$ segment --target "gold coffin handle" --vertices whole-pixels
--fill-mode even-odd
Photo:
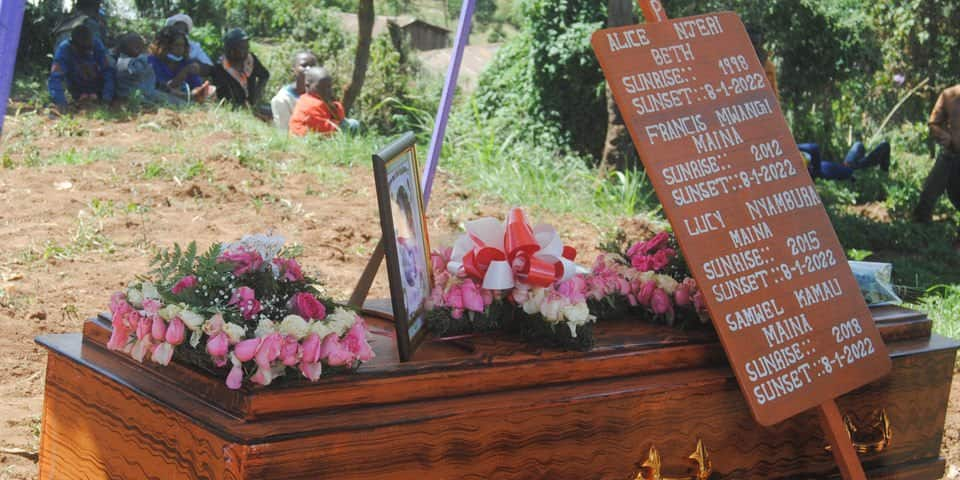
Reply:
[[[844,425],[856,451],[860,454],[881,452],[890,446],[892,438],[892,430],[891,423],[885,409],[881,409],[879,416],[876,421],[865,426],[858,426],[849,413],[843,417]],[[829,450],[832,448],[828,445],[825,450]]]
[[[648,452],[648,458],[642,465],[642,469],[637,475],[634,480],[707,480],[712,473],[712,463],[701,439],[698,439],[695,451],[687,457],[692,463],[696,463],[697,467],[697,474],[693,477],[668,477],[663,475],[662,470],[662,462],[660,454],[653,444]]]

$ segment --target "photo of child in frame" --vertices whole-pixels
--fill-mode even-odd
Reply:
[[[388,183],[390,187],[391,210],[394,229],[394,236],[402,281],[404,305],[408,321],[409,334],[412,339],[423,326],[423,316],[424,302],[430,290],[429,267],[427,263],[425,238],[420,208],[415,189],[419,189],[414,170],[413,158],[394,161],[388,170]],[[401,155],[412,157],[411,151]]]

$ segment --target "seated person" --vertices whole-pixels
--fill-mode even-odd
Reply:
[[[82,25],[89,29],[95,39],[106,45],[108,43],[107,35],[106,18],[104,18],[102,6],[102,0],[77,0],[74,4],[72,11],[67,15],[54,27],[53,36],[57,45],[70,38],[73,30],[78,26]]]
[[[305,92],[304,73],[307,68],[318,66],[318,58],[312,53],[305,50],[294,55],[293,60],[293,70],[295,81],[280,88],[271,101],[271,108],[274,124],[279,129],[286,131],[288,128],[290,119],[298,99]]]
[[[243,30],[235,28],[230,30],[223,39],[224,54],[211,71],[211,79],[217,90],[219,98],[227,100],[236,107],[257,107],[262,97],[263,90],[269,80],[270,74],[254,54],[249,51],[249,37]]]
[[[857,141],[849,150],[842,164],[839,164],[822,159],[819,145],[814,143],[798,144],[800,151],[804,154],[808,169],[812,177],[839,180],[844,180],[852,178],[854,170],[877,165],[884,171],[888,171],[890,162],[890,146],[888,142],[882,142],[868,154],[862,142]]]
[[[115,80],[115,71],[109,60],[107,50],[99,40],[95,39],[90,29],[82,24],[72,30],[70,38],[62,42],[56,49],[48,81],[48,90],[59,113],[66,113],[67,101],[65,90],[69,90],[71,96],[76,103],[99,99],[108,102],[114,100]]]
[[[193,28],[193,22],[191,17],[182,13],[168,17],[164,25],[172,27],[180,31],[188,38],[189,49],[189,53],[188,57],[191,61],[196,62],[199,68],[199,75],[204,76],[208,76],[213,65],[212,61],[198,42],[189,38],[189,34]]]
[[[332,78],[323,67],[310,67],[304,72],[305,80],[305,94],[301,95],[297,101],[294,111],[290,119],[289,128],[290,133],[297,136],[304,136],[310,131],[325,134],[331,134],[342,129],[353,132],[359,129],[359,123],[355,120],[345,118],[345,113],[342,104],[333,98]]]
[[[199,70],[197,63],[189,60],[186,56],[188,52],[188,46],[187,37],[178,30],[172,27],[164,27],[157,35],[154,44],[150,46],[151,54],[148,59],[155,72],[157,84],[161,91],[165,91],[182,99],[200,102],[209,94],[208,88],[209,83],[204,81],[198,74]]]
[[[179,105],[185,103],[182,99],[158,90],[156,86],[156,74],[145,52],[146,47],[144,39],[139,34],[131,32],[121,36],[118,40],[116,64],[116,89],[115,98],[119,100],[126,100],[138,90],[146,102],[154,104],[168,104]]]

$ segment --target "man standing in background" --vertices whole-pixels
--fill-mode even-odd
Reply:
[[[930,173],[925,181],[918,204],[914,212],[915,222],[926,223],[931,222],[933,210],[942,193],[946,190],[955,208],[960,209],[960,83],[944,90],[940,95],[929,119],[930,134],[940,146],[940,152]],[[954,249],[960,248],[960,237],[954,243]]]

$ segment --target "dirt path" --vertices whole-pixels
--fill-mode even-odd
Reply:
[[[79,331],[83,320],[105,309],[110,294],[130,281],[134,274],[146,272],[154,249],[194,239],[202,246],[238,238],[243,234],[272,230],[306,247],[302,264],[322,278],[333,297],[346,298],[379,236],[375,191],[369,167],[333,167],[335,183],[323,185],[315,174],[271,175],[247,168],[223,149],[239,139],[220,131],[185,140],[173,128],[193,121],[160,113],[121,124],[84,119],[82,126],[58,124],[44,119],[8,118],[5,141],[0,147],[0,238],[0,370],[7,376],[0,384],[0,480],[36,477],[35,456],[40,422],[45,362],[44,352],[32,340],[40,334]],[[481,201],[453,187],[441,176],[434,195],[429,223],[433,239],[441,241],[458,230],[458,222],[483,215],[502,215],[503,206]],[[565,240],[580,250],[584,258],[593,259],[598,230],[573,218],[542,218],[562,226]],[[960,466],[960,416],[959,383],[955,381],[944,451],[952,464]],[[80,165],[23,166],[46,156],[73,151],[92,156],[92,163]],[[203,164],[191,179],[155,168],[161,159],[164,165]],[[371,293],[386,295],[386,279],[382,271]]]

